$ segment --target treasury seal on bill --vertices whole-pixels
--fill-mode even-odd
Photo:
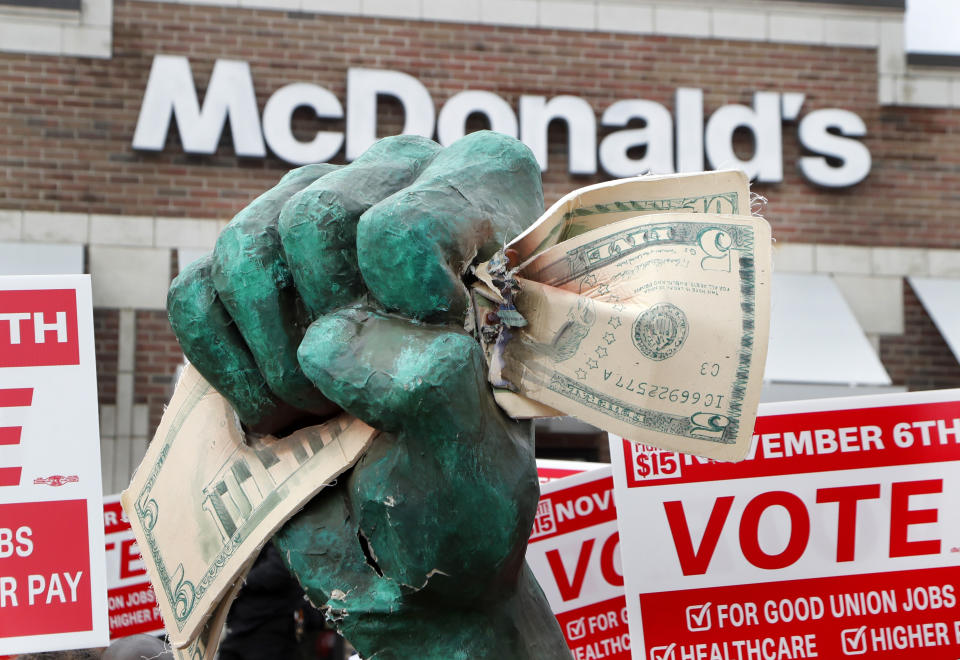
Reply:
[[[688,332],[688,324],[686,316],[680,308],[670,303],[660,303],[654,305],[641,314],[634,324],[632,336],[634,344],[641,353],[652,360],[658,361],[666,359],[676,354],[685,342]]]

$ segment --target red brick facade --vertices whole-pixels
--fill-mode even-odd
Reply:
[[[904,312],[905,332],[903,336],[882,337],[880,341],[880,356],[894,383],[907,386],[911,390],[923,390],[960,387],[960,369],[953,354],[908,283],[904,282]]]
[[[271,93],[289,82],[313,82],[344,98],[347,67],[385,68],[407,72],[425,84],[438,107],[453,94],[464,89],[492,89],[515,107],[520,94],[573,94],[588,100],[598,115],[615,100],[645,98],[672,107],[676,87],[698,87],[705,92],[705,115],[723,104],[750,102],[753,91],[801,92],[807,96],[801,112],[833,106],[853,111],[866,122],[873,169],[863,184],[839,191],[818,189],[803,180],[794,164],[801,154],[794,122],[784,123],[784,183],[754,187],[769,199],[767,215],[779,240],[881,246],[960,247],[960,211],[955,192],[960,186],[960,112],[948,109],[881,107],[877,102],[876,50],[439,23],[250,10],[118,0],[114,12],[114,57],[108,60],[0,54],[0,139],[4,208],[227,218],[289,167],[277,159],[236,159],[226,130],[217,153],[209,157],[185,155],[173,130],[162,154],[135,153],[131,141],[152,58],[157,53],[189,56],[199,91],[204,89],[216,58],[249,61],[261,108]],[[544,176],[548,202],[575,187],[606,177],[570,177],[566,172],[565,128],[560,123],[551,130],[550,169]],[[304,137],[320,125],[303,115],[298,123]],[[397,119],[386,117],[381,129],[387,132]]]
[[[114,404],[116,400],[116,378],[118,367],[118,311],[109,309],[95,309],[94,314],[94,330],[98,391],[100,404]]]
[[[147,404],[149,412],[149,431],[151,435],[159,423],[164,407],[173,394],[173,378],[178,368],[183,362],[183,357],[164,312],[160,311],[138,311],[136,317],[137,337],[135,357],[134,384],[134,404]]]
[[[290,167],[276,158],[240,159],[234,156],[227,129],[214,156],[184,155],[174,128],[164,151],[154,154],[133,151],[131,142],[152,58],[157,54],[189,56],[201,99],[216,58],[246,60],[251,67],[261,110],[271,92],[290,82],[315,82],[344,100],[347,67],[394,69],[413,75],[428,88],[438,109],[453,94],[465,89],[491,90],[516,108],[521,94],[582,96],[598,114],[617,100],[644,98],[672,107],[677,87],[703,88],[706,116],[722,104],[750,103],[754,91],[799,92],[807,95],[801,113],[831,107],[850,110],[865,120],[873,168],[864,183],[842,191],[816,188],[801,177],[795,163],[802,154],[795,121],[783,123],[784,182],[754,187],[769,200],[766,212],[779,242],[960,249],[960,110],[882,106],[878,102],[877,52],[872,48],[848,48],[410,21],[118,0],[114,4],[112,59],[0,54],[0,209],[228,219]],[[920,388],[960,385],[960,369],[906,283],[906,336],[881,339],[881,356],[895,383]],[[137,313],[135,402],[150,404],[151,430],[157,422],[179,357],[161,311]],[[549,172],[543,174],[547,201],[607,176],[573,177],[567,174],[565,128],[557,123],[551,129]],[[101,403],[114,400],[116,312],[98,310],[96,320]],[[294,131],[304,140],[318,129],[343,130],[343,121],[321,123],[298,110]],[[396,108],[386,104],[379,124],[384,135],[400,126]]]

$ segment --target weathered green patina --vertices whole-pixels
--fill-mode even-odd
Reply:
[[[461,278],[474,258],[486,259],[515,236],[543,212],[543,199],[539,167],[528,148],[519,141],[489,138],[493,133],[474,133],[458,141],[440,153],[413,184],[372,208],[360,218],[357,238],[358,261],[366,284],[383,305],[413,318],[461,323],[468,304],[467,293]]]
[[[187,266],[173,282],[168,297],[168,309],[171,325],[185,354],[192,363],[202,365],[209,382],[231,402],[238,415],[251,429],[260,430],[283,428],[295,422],[303,414],[278,398],[270,389],[236,325],[221,302],[211,279],[212,256],[208,255]]]
[[[461,278],[472,259],[488,255],[538,217],[543,206],[539,169],[531,152],[516,139],[479,131],[442,150],[425,140],[405,137],[383,139],[355,163],[322,176],[287,179],[239,214],[221,237],[213,258],[189,267],[172,286],[168,304],[172,324],[192,362],[231,401],[244,421],[270,431],[290,422],[290,411],[346,410],[382,431],[361,461],[289,521],[275,539],[307,593],[367,659],[489,659],[547,660],[570,657],[557,623],[523,558],[538,496],[531,428],[504,415],[493,399],[479,342],[463,330],[468,298]],[[313,391],[303,391],[301,377]]]
[[[365,292],[357,261],[357,222],[363,212],[395,192],[411,184],[441,149],[435,142],[418,136],[398,136],[379,141],[348,166],[322,177],[294,195],[285,205],[279,217],[279,228],[284,254],[298,292],[314,319],[323,313],[352,302]]]
[[[309,381],[303,374],[297,362],[296,349],[310,321],[293,285],[293,280],[282,254],[278,228],[279,212],[290,197],[320,177],[335,170],[331,165],[309,165],[288,173],[276,186],[259,197],[234,217],[219,236],[214,249],[210,277],[220,299],[241,333],[259,368],[273,393],[294,407],[318,415],[328,415],[336,409]]]

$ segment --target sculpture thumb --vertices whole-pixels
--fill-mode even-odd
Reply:
[[[386,308],[417,319],[462,324],[468,307],[468,294],[461,278],[475,258],[485,260],[537,218],[543,212],[543,197],[539,166],[532,152],[520,141],[499,133],[481,131],[467,135],[439,153],[412,185],[380,202],[362,215],[358,224],[357,249],[360,271],[369,290]]]

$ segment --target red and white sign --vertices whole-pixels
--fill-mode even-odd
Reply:
[[[630,660],[630,647],[611,471],[610,465],[543,484],[538,509],[526,555],[527,560],[560,624],[575,660],[604,658]]]
[[[80,364],[80,355],[77,312],[77,290],[73,287],[12,290],[5,287],[0,292],[0,367],[60,366]]]
[[[89,276],[0,277],[0,654],[46,651],[103,646],[107,643],[106,597],[97,397],[91,297]]]
[[[125,513],[121,507],[119,494],[104,497],[103,512],[104,520],[110,638],[114,639],[137,634],[159,634],[164,632],[164,624],[136,541]]]
[[[609,467],[609,463],[603,463],[580,461],[574,461],[558,459],[537,459],[536,462],[538,477],[541,485],[551,481],[559,479],[604,467]]]
[[[799,658],[914,658],[954,660],[960,656],[960,518],[955,509],[960,497],[960,390],[761,405],[750,456],[740,464],[713,462],[611,439],[634,660],[795,660]]]

